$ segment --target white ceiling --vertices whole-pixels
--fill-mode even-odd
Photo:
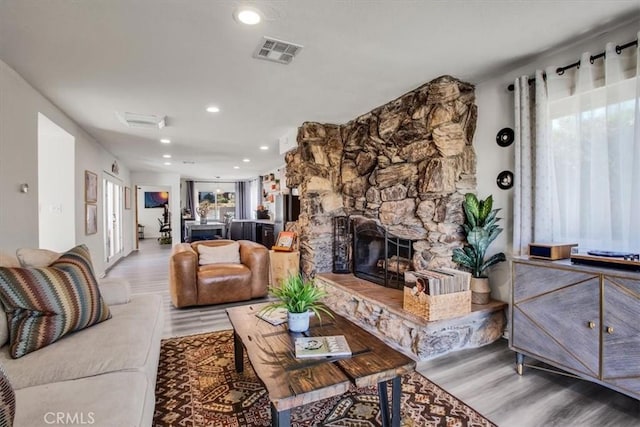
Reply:
[[[284,163],[278,152],[278,138],[305,121],[343,123],[440,75],[448,74],[476,84],[498,71],[584,35],[611,22],[639,16],[640,0],[439,1],[433,0],[282,0],[249,2],[213,0],[0,0],[0,57],[134,171],[179,172],[182,176],[198,179],[242,179],[259,175]],[[304,49],[289,66],[253,59],[252,53],[264,35],[304,45]],[[115,111],[166,115],[168,126],[161,130],[129,129],[117,119]],[[253,28],[236,23],[231,14],[239,4],[251,4],[263,12],[265,19]],[[213,115],[204,111],[209,104],[219,105],[221,112]],[[164,166],[163,153],[172,153],[172,166]],[[174,141],[168,147],[157,142],[163,136]],[[269,151],[259,151],[259,145],[269,145]]]

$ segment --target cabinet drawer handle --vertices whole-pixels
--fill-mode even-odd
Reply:
[[[614,328],[610,326],[606,328],[606,332],[610,334],[612,334],[614,332]]]
[[[596,325],[594,321],[589,321],[588,323],[588,327],[591,329],[593,329],[597,326]]]

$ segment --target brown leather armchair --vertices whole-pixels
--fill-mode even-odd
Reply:
[[[170,260],[169,284],[171,297],[173,305],[178,308],[200,305],[208,305],[248,300],[266,296],[268,292],[269,270],[269,251],[264,245],[245,240],[239,240],[240,252],[240,264],[217,264],[199,265],[198,245],[219,246],[235,243],[231,240],[213,240],[188,243],[182,243],[174,246]]]

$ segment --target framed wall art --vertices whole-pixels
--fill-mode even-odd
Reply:
[[[158,192],[145,192],[144,194],[145,208],[163,208],[165,204],[169,203],[169,192],[156,191]]]
[[[90,204],[86,203],[85,224],[85,234],[88,235],[97,234],[97,204]]]
[[[90,203],[97,203],[98,193],[98,185],[97,174],[89,171],[85,170],[85,202]]]
[[[285,251],[289,252],[294,250],[294,246],[296,242],[296,233],[291,231],[283,231],[279,232],[277,240],[275,244],[272,249],[276,251]]]

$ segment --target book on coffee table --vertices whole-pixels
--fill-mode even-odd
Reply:
[[[288,313],[287,309],[283,308],[277,308],[273,310],[260,311],[255,315],[265,321],[275,326],[282,324],[287,322],[288,318]]]
[[[296,358],[315,358],[326,357],[349,356],[352,354],[346,338],[342,335],[338,335],[336,336],[302,337],[295,338],[295,354]]]

